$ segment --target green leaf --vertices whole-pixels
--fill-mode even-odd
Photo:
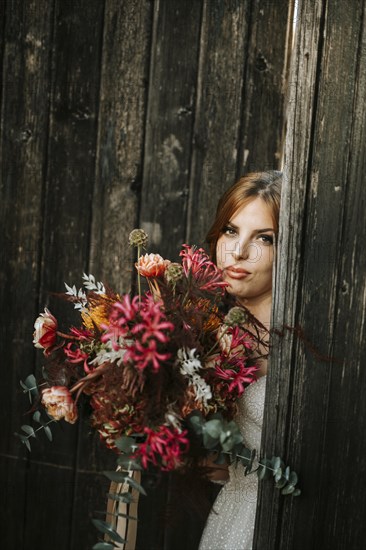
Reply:
[[[102,473],[109,479],[114,482],[119,483],[123,483],[125,482],[126,474],[122,472],[114,471],[103,471]]]
[[[274,470],[278,470],[278,467],[279,469],[281,465],[281,461],[280,457],[272,457],[272,467]]]
[[[22,424],[21,429],[30,436],[32,437],[36,437],[33,427],[32,427],[28,425],[23,425]]]
[[[279,466],[275,472],[274,471],[275,482],[277,482],[281,479],[282,475],[282,468],[280,467]]]
[[[129,485],[140,493],[146,496],[147,494],[144,488],[134,479],[128,476],[126,476],[126,481]]]
[[[93,518],[92,521],[96,528],[103,533],[107,534],[113,541],[123,544],[125,544],[127,541],[120,536],[110,524],[102,520],[97,519]]]
[[[275,487],[281,489],[286,486],[287,482],[286,478],[282,476],[282,477],[275,485]]]
[[[201,435],[203,431],[204,421],[202,415],[197,413],[193,413],[192,416],[190,416],[188,420],[196,434]]]
[[[300,495],[301,494],[301,490],[297,488],[296,488],[292,494],[292,496],[294,496],[295,497]]]
[[[296,485],[298,481],[298,477],[296,473],[297,472],[292,471],[290,474],[289,478],[289,482],[294,486]]]
[[[117,458],[117,464],[123,467],[127,470],[141,470],[143,469],[141,465],[134,459],[130,458],[131,457],[124,455],[122,455]]]
[[[115,444],[118,449],[127,454],[131,454],[136,446],[136,441],[132,438],[127,436],[123,436],[115,440]]]
[[[31,452],[31,448],[30,443],[28,438],[22,434],[15,432],[15,434],[22,442],[27,448],[29,452]]]
[[[204,432],[203,435],[203,444],[206,449],[210,450],[217,446],[218,442],[218,439],[216,438],[211,437],[208,433]]]
[[[51,440],[52,442],[53,437],[52,436],[51,428],[50,430],[49,426],[44,426],[44,431],[46,435],[50,442]]]
[[[223,430],[223,424],[221,420],[219,419],[212,419],[214,420],[209,420],[206,424],[203,431],[212,437],[217,439],[220,438],[221,433]]]
[[[295,489],[293,485],[289,484],[283,490],[282,488],[281,494],[286,495],[293,493]]]
[[[286,480],[289,480],[290,470],[289,466],[287,466],[284,473],[284,478],[285,476]]]
[[[92,547],[92,550],[113,550],[117,547],[115,545],[110,543],[104,542],[99,542]]]
[[[131,493],[127,492],[124,492],[120,493],[108,493],[107,496],[108,498],[121,502],[128,504],[134,501],[134,500]]]
[[[36,423],[42,424],[41,419],[41,415],[40,411],[37,410],[33,415],[33,421],[38,422]]]

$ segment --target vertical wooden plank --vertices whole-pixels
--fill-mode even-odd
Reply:
[[[361,519],[366,513],[363,491],[365,480],[365,440],[359,436],[364,430],[365,406],[363,397],[366,381],[362,366],[365,360],[365,259],[359,237],[366,231],[365,221],[361,214],[366,201],[363,175],[365,168],[365,103],[364,92],[366,68],[365,3],[358,0],[352,4],[305,1],[301,6],[292,78],[293,91],[286,148],[287,177],[284,192],[280,265],[288,267],[278,272],[275,322],[302,325],[309,340],[323,352],[334,356],[331,363],[321,363],[297,341],[282,343],[272,356],[268,399],[279,410],[275,419],[267,408],[265,445],[284,455],[300,474],[303,496],[294,501],[286,499],[282,504],[269,486],[263,486],[257,544],[269,548],[330,548],[335,549],[363,547],[366,532]]]
[[[106,0],[102,66],[101,97],[99,119],[96,184],[93,202],[93,219],[90,264],[90,270],[116,290],[128,292],[131,283],[132,261],[131,250],[128,245],[128,235],[138,222],[138,210],[142,180],[142,170],[146,109],[152,17],[152,3],[148,0],[130,0],[124,3],[117,0]]]
[[[201,0],[193,2],[182,2],[178,0],[163,1],[157,0],[154,5],[154,32],[153,37],[145,147],[143,184],[141,197],[140,224],[150,235],[150,248],[169,258],[175,258],[185,238],[185,231],[190,159],[196,86],[201,13]]]
[[[100,98],[98,121],[98,134],[96,158],[96,179],[92,207],[92,226],[89,265],[89,271],[119,292],[130,291],[133,263],[132,253],[128,243],[128,236],[131,230],[138,225],[138,210],[142,180],[144,141],[152,18],[152,3],[148,0],[130,0],[124,3],[117,0],[107,0],[105,5],[101,67]],[[96,509],[106,509],[107,486],[92,474],[82,472],[85,463],[97,471],[115,467],[115,454],[104,449],[84,428],[80,434],[77,462],[78,470],[77,477],[82,479],[83,491],[78,492],[75,502],[75,516],[73,520],[73,537],[75,549],[85,547],[85,534],[89,526],[89,547],[97,540],[98,532],[90,524],[90,517]],[[98,498],[88,499],[88,509],[86,509],[84,494],[93,485]],[[148,534],[142,525],[143,538]]]
[[[99,88],[99,71],[104,2],[91,3],[84,0],[73,2],[56,1],[55,28],[52,52],[52,88],[49,130],[47,183],[44,199],[44,218],[43,222],[42,263],[39,304],[49,303],[52,311],[66,324],[72,320],[77,321],[78,316],[72,317],[69,306],[49,296],[49,291],[63,291],[63,281],[79,283],[83,271],[87,269],[91,220],[90,216],[94,182]],[[74,505],[78,492],[83,490],[74,471],[78,445],[78,426],[62,425],[55,427],[55,439],[51,446],[44,447],[41,442],[34,446],[29,467],[25,538],[30,548],[36,547],[40,531],[44,546],[51,545],[56,548],[74,548],[72,522],[77,520],[82,511]],[[50,498],[49,487],[53,486],[55,478],[60,490],[55,498]],[[63,501],[65,510],[62,514],[63,520],[59,520],[59,498]],[[92,541],[90,529],[85,535],[87,546]],[[83,467],[87,469],[89,465],[85,462]],[[46,461],[50,466],[42,465]]]
[[[283,121],[282,116],[283,103],[282,78],[285,67],[287,4],[284,0],[278,2],[229,0],[227,3],[205,1],[202,27],[199,78],[194,135],[194,146],[191,170],[187,241],[202,244],[215,212],[218,200],[223,191],[233,183],[237,177],[249,169],[278,168],[278,153]]]
[[[3,31],[1,40],[3,45],[2,70],[0,161],[1,169],[0,194],[1,253],[0,258],[0,351],[2,370],[2,382],[4,390],[0,405],[0,416],[3,420],[0,442],[2,498],[7,498],[2,508],[3,527],[1,543],[4,548],[22,547],[24,533],[23,514],[26,495],[27,451],[14,436],[14,432],[20,429],[24,413],[29,406],[28,398],[21,396],[19,381],[32,372],[34,365],[34,355],[32,341],[32,329],[38,306],[36,300],[38,288],[40,255],[39,241],[42,230],[42,193],[45,176],[45,164],[48,122],[49,70],[49,48],[51,39],[53,6],[51,2],[34,0],[25,3],[17,2],[1,2],[1,8]]]

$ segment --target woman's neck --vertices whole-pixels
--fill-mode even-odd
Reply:
[[[269,330],[270,328],[271,311],[272,301],[272,294],[263,299],[262,297],[258,298],[259,299],[243,298],[239,300],[240,304],[244,306]]]

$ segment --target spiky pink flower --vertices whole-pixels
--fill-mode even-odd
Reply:
[[[136,340],[131,344],[125,347],[126,351],[123,358],[124,363],[132,362],[138,370],[142,370],[151,365],[153,369],[156,373],[160,369],[161,363],[165,361],[171,357],[171,353],[162,353],[158,351],[156,340],[150,339],[145,346],[140,341]]]
[[[87,362],[89,356],[88,353],[84,352],[79,348],[73,349],[72,350],[72,346],[76,345],[73,342],[69,342],[63,349],[64,352],[67,357],[69,362],[75,364],[77,364],[83,362],[83,365],[85,372],[89,373],[90,369]]]
[[[206,252],[202,248],[198,249],[195,247],[184,244],[183,249],[180,253],[183,269],[186,277],[192,276],[198,287],[202,290],[212,292],[220,288],[224,291],[224,288],[228,286],[228,284],[222,280],[222,273],[210,259]]]
[[[180,431],[176,428],[171,428],[163,425],[154,430],[145,426],[144,431],[147,437],[145,442],[140,444],[135,456],[141,458],[141,462],[144,468],[147,468],[149,463],[157,466],[159,465],[163,471],[167,471],[175,469],[182,463],[182,455],[188,451],[189,445],[189,441],[187,437],[187,430]]]
[[[222,379],[229,383],[228,387],[230,393],[236,390],[239,398],[243,394],[245,387],[256,380],[256,376],[255,374],[258,370],[258,366],[252,366],[248,367],[243,364],[243,362],[234,358],[231,362],[233,367],[235,366],[235,368],[224,368],[216,364],[215,371],[217,376]]]
[[[156,339],[163,343],[168,343],[169,338],[165,331],[174,331],[174,325],[170,322],[166,321],[165,315],[163,311],[163,301],[154,302],[153,297],[147,296],[142,307],[140,312],[141,316],[141,321],[134,326],[131,330],[132,334],[137,335],[142,332],[141,340],[144,344],[151,338]]]

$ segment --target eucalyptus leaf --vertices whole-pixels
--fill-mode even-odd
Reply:
[[[28,437],[27,437],[22,434],[18,434],[20,433],[15,432],[15,434],[22,442],[27,448],[30,453],[31,450],[31,446]]]
[[[207,421],[203,431],[208,434],[213,438],[220,438],[221,433],[223,430],[223,422],[219,419],[215,419]]]
[[[294,486],[296,485],[298,481],[298,477],[296,473],[297,472],[292,471],[290,474],[289,479],[290,483]]]
[[[125,455],[120,455],[117,459],[117,464],[123,467],[127,470],[141,470],[143,469],[141,465],[135,460]]]
[[[123,544],[125,544],[127,541],[120,536],[110,524],[102,520],[97,519],[93,518],[92,521],[94,525],[97,529],[103,533],[107,534],[113,541]]]
[[[293,485],[289,484],[283,489],[282,488],[281,494],[286,495],[293,493],[295,489]]]
[[[297,488],[296,488],[292,494],[292,496],[299,496],[301,494],[301,490]]]
[[[278,470],[278,467],[279,469],[281,465],[281,461],[280,457],[273,457],[272,460],[272,466],[274,470]]]
[[[118,449],[127,454],[131,454],[136,446],[136,441],[131,437],[125,436],[123,436],[115,440],[115,444]]]
[[[126,474],[122,472],[114,471],[103,471],[102,473],[109,479],[114,482],[119,483],[123,483],[125,482]]]
[[[36,437],[33,427],[32,427],[28,425],[23,425],[22,424],[21,429],[31,437]]]
[[[51,430],[48,426],[44,426],[44,431],[46,435],[50,442],[53,438]]]
[[[132,502],[134,500],[131,493],[127,492],[124,492],[120,493],[109,493],[107,494],[108,498],[121,502],[128,504]]]
[[[145,490],[136,480],[129,476],[128,477],[127,475],[125,480],[129,485],[140,493],[146,496],[147,495]]]
[[[92,547],[92,550],[113,550],[117,547],[115,545],[110,543],[104,542],[99,542]]]
[[[204,432],[203,435],[203,444],[205,448],[210,450],[217,446],[218,442],[218,439],[216,438],[211,437],[209,433]]]
[[[285,477],[281,476],[283,477],[275,484],[275,487],[281,489],[287,485],[287,481]]]
[[[33,415],[33,417],[32,417],[34,421],[40,424],[42,424],[41,419],[41,415],[40,411],[37,410]]]
[[[274,471],[275,482],[277,482],[281,479],[282,475],[282,468],[280,467],[279,466],[275,472]]]

